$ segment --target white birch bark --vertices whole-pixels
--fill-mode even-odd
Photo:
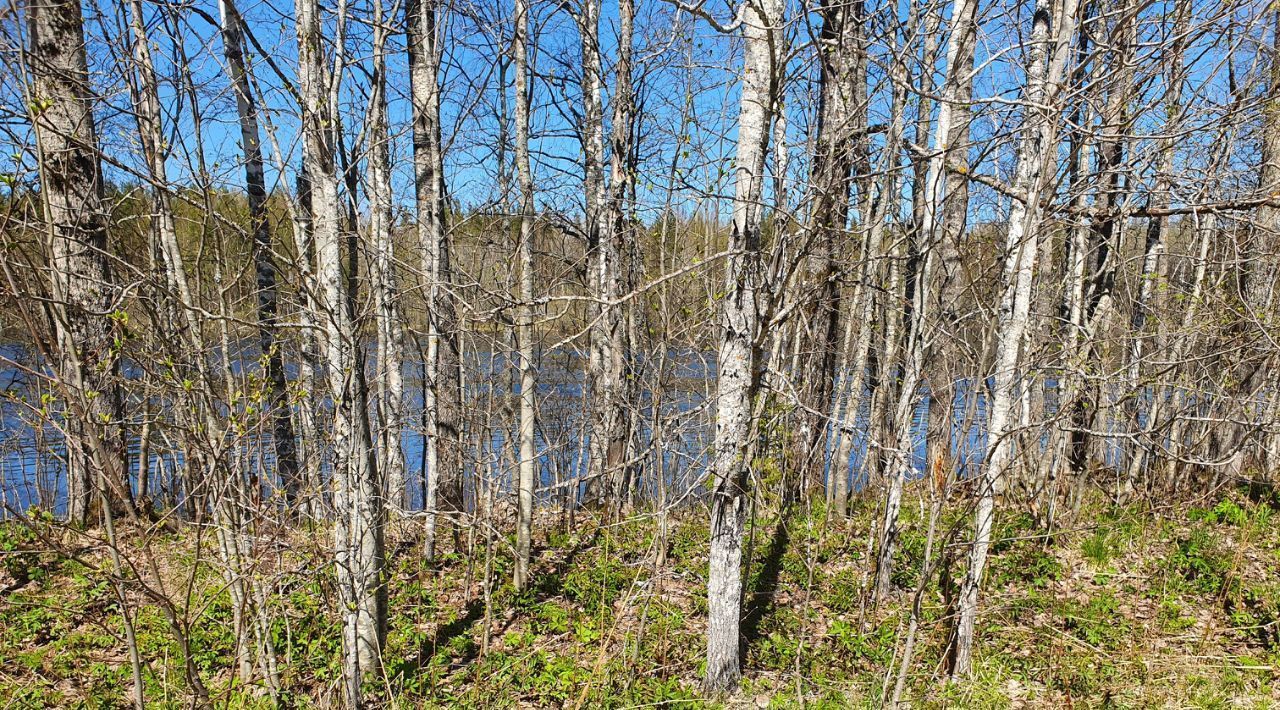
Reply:
[[[592,324],[588,369],[591,388],[591,429],[585,498],[617,507],[622,505],[626,474],[624,467],[629,426],[625,393],[627,360],[626,315],[618,301],[625,290],[622,260],[626,252],[625,237],[627,230],[625,203],[630,183],[630,136],[632,116],[631,71],[633,8],[630,0],[618,1],[619,31],[610,135],[609,180],[605,181],[605,135],[603,115],[603,64],[599,38],[600,0],[583,0],[581,12],[577,16],[582,49],[582,73],[585,216],[588,247],[588,281],[596,306]]]
[[[980,481],[975,516],[975,535],[968,569],[960,592],[952,674],[959,676],[968,675],[972,665],[972,648],[978,608],[978,595],[990,544],[996,489],[1009,471],[1012,460],[1012,428],[1020,371],[1019,354],[1029,319],[1032,279],[1038,254],[1039,198],[1052,171],[1045,165],[1057,144],[1056,106],[1069,43],[1075,29],[1077,0],[1037,0],[1029,44],[1024,97],[1025,117],[1020,140],[1013,187],[1019,198],[1013,200],[1005,244],[1006,253],[1001,282],[1003,290],[998,311],[996,361],[989,416],[986,458]]]
[[[592,317],[587,368],[590,390],[589,441],[584,499],[593,504],[607,504],[606,459],[608,433],[605,428],[609,410],[607,398],[611,341],[606,321],[612,314],[605,291],[608,265],[603,251],[608,248],[604,243],[609,225],[604,224],[605,194],[605,162],[602,59],[599,43],[600,0],[582,0],[580,12],[576,15],[581,47],[581,86],[583,106],[581,134],[583,152],[584,224],[587,242],[587,276],[589,293],[597,300],[588,314]]]
[[[516,95],[515,103],[516,167],[520,193],[520,208],[518,253],[520,274],[518,294],[520,303],[517,316],[520,386],[518,436],[519,453],[518,468],[518,508],[515,583],[517,590],[524,590],[530,582],[530,564],[536,461],[534,433],[535,397],[533,310],[533,276],[534,196],[529,148],[530,73],[528,63],[528,34],[530,5],[528,0],[515,0],[515,34],[512,49],[514,54]]]
[[[328,384],[333,410],[332,452],[335,558],[343,632],[343,684],[345,701],[352,708],[362,707],[361,681],[379,673],[385,621],[385,591],[383,587],[382,506],[384,492],[379,482],[358,373],[357,343],[352,327],[347,281],[344,277],[340,239],[339,193],[334,144],[339,135],[333,87],[340,80],[341,66],[327,74],[321,40],[321,22],[317,0],[295,0],[299,51],[298,82],[303,123],[304,159],[309,177],[319,293],[317,318],[323,331]],[[344,40],[339,30],[335,42]]]
[[[742,589],[742,548],[751,458],[752,415],[759,386],[759,334],[762,261],[760,253],[761,197],[771,115],[774,110],[781,52],[782,2],[775,0],[745,3],[743,16],[744,58],[732,213],[731,252],[726,271],[726,287],[720,316],[723,332],[719,353],[715,400],[717,404],[710,533],[711,537],[708,583],[707,667],[703,686],[710,694],[735,690],[741,677],[739,648]]]
[[[462,511],[461,444],[459,439],[461,391],[459,338],[451,282],[451,245],[447,230],[441,132],[439,75],[440,71],[439,0],[413,0],[406,5],[413,114],[413,133],[417,237],[422,259],[423,288],[427,323],[423,416],[424,428],[424,457],[426,462],[424,554],[429,561],[434,560],[439,513]]]

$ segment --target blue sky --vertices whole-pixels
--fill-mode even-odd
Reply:
[[[663,203],[672,155],[678,149],[681,165],[677,207],[724,214],[735,137],[739,43],[660,0],[642,0],[637,6],[637,85],[643,104],[640,183],[641,218],[652,219]],[[243,185],[238,128],[217,29],[199,15],[150,2],[146,5],[157,68],[163,76],[162,101],[171,142],[170,178],[179,183],[193,180],[201,155],[215,184],[232,189]],[[509,37],[509,2],[456,3],[444,23],[445,71],[443,78],[447,181],[453,198],[469,208],[497,200],[497,105],[501,91],[512,101],[511,86],[499,87],[495,58]],[[576,70],[580,50],[576,27],[566,10],[554,3],[534,3],[533,61],[539,71],[532,114],[534,167],[540,205],[573,215],[581,200],[580,150],[571,123],[579,105]],[[1014,165],[1011,136],[1018,126],[1023,37],[1029,28],[1030,4],[1013,2],[983,2],[980,15],[972,154],[988,156],[979,170],[1006,180]],[[1188,172],[1216,137],[1211,129],[1232,99],[1227,89],[1228,47],[1238,83],[1256,75],[1256,44],[1267,39],[1259,0],[1249,0],[1232,8],[1210,0],[1195,0],[1196,21],[1211,19],[1212,33],[1199,33],[1189,42],[1185,100],[1195,102],[1200,131],[1179,143]],[[127,34],[122,3],[91,0],[85,7],[94,85],[104,98],[98,113],[101,140],[113,159],[137,165],[139,149],[119,54]],[[403,35],[395,35],[390,44],[390,112],[397,202],[408,212],[412,202],[407,63]],[[268,155],[268,180],[275,185],[291,184],[299,158],[294,103],[267,61],[250,48],[255,76],[287,168],[283,176]],[[804,187],[806,135],[816,109],[815,70],[808,51],[798,52],[789,67],[788,107],[791,185]],[[251,0],[240,7],[259,43],[291,81],[296,56],[292,1]],[[357,65],[348,70],[341,97],[348,143],[359,134],[367,104],[368,2],[352,0],[347,53]],[[873,43],[871,123],[887,122],[889,109],[885,29],[889,12],[902,19],[917,6],[901,0],[869,22]],[[1137,150],[1151,152],[1151,143],[1140,138],[1163,129],[1162,76],[1143,82],[1135,128]],[[1148,5],[1140,20],[1140,57],[1158,59],[1174,3],[1166,0]],[[605,1],[601,25],[607,86],[612,86],[611,63],[616,45],[616,5]],[[817,34],[818,17],[799,13],[795,2],[790,5],[791,35],[797,45]],[[978,220],[999,219],[1006,201],[976,189],[972,210]],[[5,123],[12,143],[27,143],[20,120]],[[174,81],[178,64],[191,71],[195,92]],[[726,19],[733,13],[727,3],[707,3],[714,14]],[[1248,155],[1235,159],[1240,181],[1248,181]],[[216,2],[195,0],[196,6],[216,19]],[[126,171],[108,168],[115,181],[131,182]],[[909,201],[909,180],[902,180],[902,205]],[[686,111],[685,94],[692,90],[691,112]],[[263,134],[264,150],[273,151],[273,142]],[[5,101],[15,101],[10,81]],[[331,34],[333,13],[325,12]],[[914,121],[914,101],[906,118]]]

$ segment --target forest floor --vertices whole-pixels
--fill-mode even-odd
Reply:
[[[642,516],[617,526],[601,526],[581,512],[571,534],[559,513],[542,517],[533,588],[517,595],[510,586],[510,539],[495,535],[489,556],[483,531],[462,535],[459,546],[475,545],[469,557],[454,551],[446,534],[444,559],[435,571],[424,568],[413,519],[394,523],[388,546],[392,567],[386,677],[368,688],[390,707],[876,707],[892,692],[925,545],[926,503],[913,500],[906,504],[893,598],[875,608],[863,603],[875,502],[861,502],[847,522],[837,523],[819,509],[758,516],[751,539],[745,603],[745,678],[740,692],[729,700],[705,701],[699,691],[706,604],[707,525],[702,510],[671,516],[665,565],[655,566],[655,518]],[[919,639],[903,697],[914,707],[1280,707],[1280,519],[1275,498],[1251,501],[1244,491],[1225,491],[1216,498],[1161,507],[1106,505],[1094,499],[1048,540],[1025,515],[1002,515],[984,590],[974,673],[962,683],[942,682],[948,583],[934,578],[921,598]],[[0,707],[115,707],[128,704],[132,685],[119,605],[105,574],[107,551],[89,544],[55,553],[29,529],[11,522],[0,527]],[[255,574],[275,585],[272,630],[287,705],[330,706],[335,700],[340,638],[332,580],[324,564],[328,533],[292,531],[265,548]],[[163,580],[176,624],[188,637],[192,667],[207,687],[209,706],[270,707],[262,688],[236,681],[234,617],[215,560],[214,538],[188,533],[128,538],[127,554],[147,580]],[[126,594],[135,616],[147,701],[158,708],[193,705],[182,653],[162,606],[133,587]],[[939,529],[958,531],[934,547],[946,551],[951,580],[960,576],[970,515],[958,508],[945,511]],[[495,583],[486,603],[481,582],[487,559]]]

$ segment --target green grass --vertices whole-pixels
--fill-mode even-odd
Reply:
[[[920,631],[905,696],[916,707],[1273,707],[1280,645],[1280,541],[1269,502],[1234,494],[1180,517],[1156,517],[1138,508],[1110,508],[1094,502],[1079,514],[1087,523],[1046,539],[1027,515],[1000,515],[984,594],[974,674],[959,682],[939,683],[935,675],[947,644],[948,608],[964,570],[963,535],[933,545],[946,558],[944,577],[932,576],[921,599]],[[450,549],[438,570],[428,570],[411,554],[393,556],[385,678],[368,681],[367,692],[388,706],[715,707],[723,703],[701,698],[707,532],[702,514],[674,517],[663,570],[653,567],[654,525],[647,519],[596,530],[588,519],[571,535],[556,530],[535,563],[532,589],[517,595],[510,584],[509,559],[495,557],[491,608],[482,597],[483,547],[471,561]],[[863,501],[846,522],[831,521],[824,511],[758,514],[745,590],[745,680],[738,700],[770,707],[876,707],[890,668],[898,663],[914,590],[923,564],[925,520],[904,516],[894,598],[877,608],[867,602],[866,535],[878,521],[874,501]],[[119,605],[98,551],[86,554],[87,566],[45,549],[29,529],[0,525],[0,583],[11,591],[0,599],[0,707],[115,707],[127,703],[132,688]],[[322,533],[294,538],[281,564],[259,574],[273,585],[270,632],[279,665],[284,703],[300,708],[330,703],[339,674],[340,627]],[[244,687],[236,677],[234,612],[211,548],[197,555],[191,534],[152,540],[181,627],[189,637],[192,664],[215,705],[251,708],[271,705],[262,686]],[[186,707],[192,702],[180,648],[165,610],[141,597],[135,584],[129,591],[144,669],[144,693],[154,707]],[[417,550],[410,527],[392,538],[390,549]],[[965,521],[964,510],[946,510],[940,527]],[[143,561],[142,548],[131,546],[126,553]]]

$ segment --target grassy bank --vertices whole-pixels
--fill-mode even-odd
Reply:
[[[1229,490],[1174,517],[1159,510],[1109,507],[1097,502],[1077,519],[1102,521],[1088,528],[1065,528],[1046,541],[1025,517],[1002,517],[984,599],[975,674],[963,683],[942,683],[940,665],[946,641],[945,600],[965,561],[960,538],[944,531],[967,529],[968,515],[959,508],[944,512],[938,545],[945,563],[921,597],[919,639],[903,697],[917,707],[1280,707],[1280,525],[1272,503]],[[648,517],[605,528],[581,517],[572,532],[553,517],[543,521],[533,589],[518,596],[511,589],[506,541],[495,537],[492,557],[477,534],[473,554],[450,553],[436,571],[424,569],[411,522],[394,523],[386,677],[369,686],[392,706],[720,706],[700,698],[707,531],[703,513],[694,511],[672,520],[664,565],[656,566],[655,522]],[[873,707],[892,691],[925,548],[923,505],[908,504],[893,599],[874,609],[864,601],[873,505],[867,502],[848,522],[836,523],[817,510],[758,516],[752,537],[745,614],[746,682],[729,706],[790,707]],[[82,537],[44,537],[55,529],[7,523],[0,532],[0,707],[115,707],[129,702],[132,683],[120,605],[107,573],[106,550]],[[190,532],[145,539],[126,533],[125,558],[164,592],[164,602],[126,584],[135,622],[147,701],[158,707],[187,707],[193,698],[175,625],[187,635],[191,659],[213,706],[268,707],[264,688],[239,685],[230,599],[212,556],[213,540]],[[253,574],[276,587],[270,622],[286,702],[303,708],[336,701],[340,636],[335,617],[336,595],[326,566],[327,532],[292,531],[263,555]],[[494,582],[486,598],[483,581],[487,567]]]

